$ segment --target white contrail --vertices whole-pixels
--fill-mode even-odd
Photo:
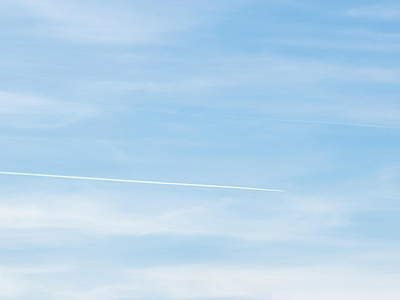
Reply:
[[[61,178],[86,180],[105,181],[120,182],[149,184],[166,185],[185,186],[198,187],[221,188],[230,189],[253,190],[275,192],[284,192],[284,190],[271,189],[261,188],[248,187],[230,186],[215,185],[201,184],[185,183],[163,182],[135,180],[118,179],[104,178],[87,177],[73,176],[61,175],[39,174],[26,173],[8,172],[4,172],[0,171],[0,174],[9,175],[31,176],[40,177]]]

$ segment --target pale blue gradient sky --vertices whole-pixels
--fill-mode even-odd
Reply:
[[[400,73],[400,5],[395,1],[254,1],[250,0],[212,1],[92,1],[2,0],[0,4],[0,171],[260,187],[287,190],[282,193],[148,185],[0,175],[0,299],[113,300],[144,299],[247,300],[400,299],[400,218],[400,106],[399,95]]]

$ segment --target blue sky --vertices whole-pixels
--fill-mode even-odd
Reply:
[[[400,297],[399,193],[400,189],[400,106],[399,95],[400,73],[400,6],[397,1],[254,1],[250,0],[184,1],[91,1],[3,0],[0,4],[0,171],[256,187],[284,189],[285,193],[149,185],[0,175],[0,299],[70,299],[101,300],[160,299],[229,300],[396,299]]]

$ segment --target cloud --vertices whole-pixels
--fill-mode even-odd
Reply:
[[[111,44],[130,43],[147,44],[165,42],[164,35],[171,32],[184,31],[196,24],[199,16],[198,9],[202,10],[206,7],[210,7],[210,3],[206,3],[202,6],[176,1],[161,2],[157,1],[147,1],[115,2],[111,5],[105,1],[69,1],[59,0],[55,1],[45,0],[34,1],[30,0],[20,0],[16,1],[7,1],[2,4],[11,9],[12,13],[37,20],[34,27],[28,30],[35,35],[61,38],[69,41],[81,43],[98,43]]]
[[[264,241],[268,240],[287,241],[292,239],[299,240],[322,233],[326,230],[343,227],[346,223],[345,219],[346,209],[344,205],[310,197],[292,199],[289,203],[285,202],[288,207],[283,210],[277,210],[275,214],[268,214],[262,217],[248,216],[220,201],[214,204],[199,200],[184,201],[179,205],[174,205],[161,196],[157,199],[152,199],[151,203],[165,203],[157,206],[157,210],[151,209],[154,205],[148,204],[148,199],[140,197],[129,198],[133,206],[130,210],[120,208],[113,199],[122,197],[115,194],[107,196],[95,193],[82,193],[67,195],[29,193],[18,195],[2,196],[0,206],[0,224],[2,239],[2,247],[8,247],[13,244],[28,243],[48,244],[70,242],[75,238],[79,239],[92,237],[162,235],[205,236],[219,236],[243,240]]]
[[[339,64],[316,60],[302,60],[295,58],[290,58],[271,55],[264,55],[257,57],[238,57],[230,59],[222,58],[221,63],[231,70],[237,79],[242,79],[246,83],[249,79],[254,82],[260,84],[262,80],[264,84],[272,85],[276,84],[280,85],[312,83],[329,82],[363,82],[386,83],[400,83],[399,79],[400,69],[395,67],[381,67],[353,66],[349,64]]]
[[[292,58],[269,54],[262,55],[234,56],[203,58],[189,62],[183,60],[174,62],[180,68],[190,70],[186,73],[174,73],[164,74],[164,70],[171,70],[167,67],[153,74],[151,78],[134,78],[130,80],[90,81],[79,83],[77,89],[84,94],[96,95],[106,101],[112,96],[119,95],[120,103],[123,107],[140,104],[151,95],[153,104],[185,104],[200,107],[221,108],[225,110],[232,108],[240,108],[244,110],[257,112],[258,116],[262,113],[265,118],[311,122],[320,122],[375,126],[400,127],[400,105],[393,94],[371,91],[369,85],[381,85],[383,91],[390,90],[390,86],[399,84],[400,70],[397,66],[389,67],[367,66],[342,63],[338,64],[321,60]]]
[[[267,39],[262,43],[269,46],[284,46],[295,47],[301,49],[316,49],[324,51],[337,51],[338,49],[352,51],[364,54],[369,51],[380,52],[394,52],[400,50],[400,44],[399,35],[395,33],[380,32],[376,33],[356,28],[358,29],[350,29],[343,32],[340,38],[331,39],[323,38],[273,38]],[[352,43],[348,42],[350,38],[353,42]]]
[[[241,55],[207,58],[200,58],[195,61],[176,60],[174,64],[191,71],[183,73],[171,73],[169,67],[164,68],[169,74],[164,74],[164,69],[152,75],[155,79],[126,80],[122,81],[117,80],[103,81],[87,81],[79,84],[80,88],[89,90],[94,92],[98,91],[102,92],[107,91],[115,92],[140,91],[164,93],[176,93],[200,91],[207,91],[218,89],[230,89],[234,87],[240,88],[274,90],[289,86],[296,89],[305,84],[336,83],[365,83],[388,84],[400,84],[400,71],[398,67],[387,67],[363,66],[340,63],[330,63],[322,60],[290,58],[271,54],[264,54],[260,55]]]
[[[1,118],[0,122],[0,126],[7,127],[17,127],[21,128],[32,127],[50,127],[63,125],[80,119],[86,117],[92,116],[96,114],[96,110],[92,107],[86,104],[58,102],[42,97],[27,94],[4,92],[0,91],[0,114]]]
[[[199,299],[228,299],[236,297],[247,299],[282,299],[286,300],[311,299],[374,299],[381,297],[383,292],[387,299],[395,298],[400,295],[400,290],[395,281],[399,279],[399,275],[380,274],[352,267],[328,265],[297,267],[242,267],[214,265],[185,265],[183,266],[160,267],[145,269],[132,272],[132,278],[136,283],[141,281],[141,286],[145,286],[151,294],[165,295],[169,299],[188,299],[192,298]]]
[[[85,299],[89,300],[100,299],[114,300],[121,299],[209,299],[233,300],[238,299],[254,300],[258,299],[301,300],[317,300],[322,299],[337,300],[341,299],[370,300],[379,298],[392,299],[398,298],[400,294],[398,283],[400,279],[398,274],[393,274],[371,267],[361,267],[357,265],[345,265],[345,261],[336,261],[336,264],[314,264],[290,267],[212,264],[190,264],[163,266],[144,268],[131,268],[127,266],[112,266],[106,263],[91,265],[83,264],[79,267],[62,268],[43,265],[35,270],[32,278],[32,268],[21,268],[16,272],[12,269],[0,270],[0,282],[4,279],[5,289],[0,294],[17,299],[52,299]],[[5,286],[12,281],[10,286]]]
[[[33,297],[37,297],[38,287],[38,280],[32,280],[32,277],[47,275],[55,276],[57,273],[61,273],[71,271],[72,268],[69,266],[53,265],[49,266],[31,266],[27,267],[7,266],[2,265],[0,268],[0,297],[4,299],[22,299],[27,297],[27,295],[31,294],[29,297],[32,299],[32,294],[37,294],[33,296]]]
[[[376,5],[371,5],[359,8],[352,9],[346,12],[347,16],[357,17],[361,17],[373,19],[374,19],[397,20],[400,16],[400,6],[398,5],[385,5],[380,4]]]

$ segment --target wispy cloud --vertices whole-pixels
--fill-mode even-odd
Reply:
[[[347,63],[330,63],[322,60],[293,58],[269,54],[256,55],[216,57],[208,59],[202,58],[195,62],[176,61],[180,66],[191,70],[189,74],[165,74],[158,72],[151,78],[145,79],[141,78],[121,81],[88,81],[79,83],[77,88],[83,93],[96,95],[100,98],[109,99],[111,95],[122,95],[130,100],[125,103],[119,102],[121,106],[129,106],[135,101],[149,95],[154,96],[156,104],[162,104],[167,95],[168,102],[216,108],[221,107],[246,107],[247,111],[252,110],[265,113],[265,118],[272,118],[305,122],[336,125],[383,127],[399,127],[400,115],[400,106],[392,94],[370,93],[364,89],[351,96],[347,90],[353,86],[372,84],[377,85],[399,85],[400,70],[397,66],[389,67],[366,66]],[[234,88],[241,91],[241,96],[237,97],[229,92]],[[337,87],[343,85],[343,89]]]
[[[157,1],[136,1],[120,7],[117,2],[112,4],[102,1],[94,3],[90,1],[67,1],[59,0],[55,1],[43,0],[39,1],[23,0],[16,1],[6,1],[2,4],[12,8],[11,12],[33,18],[38,21],[34,27],[25,30],[35,35],[62,38],[73,42],[84,43],[104,43],[108,44],[123,43],[137,43],[142,44],[166,42],[163,35],[168,33],[185,30],[196,24],[199,16],[196,10],[212,7],[211,2],[203,6],[175,1],[165,3]]]
[[[295,47],[299,49],[318,49],[324,51],[344,50],[364,53],[369,51],[376,52],[393,52],[400,49],[400,36],[395,33],[390,34],[385,32],[376,33],[358,29],[349,29],[344,32],[341,32],[340,37],[332,40],[325,38],[316,39],[308,38],[273,38],[263,41],[262,43],[269,46],[284,46]],[[349,42],[351,41],[358,41],[356,42]]]
[[[201,298],[215,298],[234,299],[238,297],[246,299],[338,299],[375,299],[375,297],[381,297],[382,293],[389,297],[397,295],[400,291],[396,283],[398,276],[393,277],[389,275],[381,277],[377,275],[371,270],[366,271],[355,268],[331,265],[278,268],[274,267],[262,268],[242,268],[213,265],[188,265],[175,267],[162,267],[132,272],[132,280],[143,280],[143,286],[153,286],[152,293],[163,294],[176,299]],[[369,290],[368,286],[374,286]]]
[[[45,127],[58,126],[78,120],[82,118],[92,116],[96,114],[96,109],[92,106],[84,104],[76,103],[57,102],[44,97],[40,97],[33,95],[19,93],[3,92],[0,91],[0,117],[1,115],[0,125],[6,127],[18,127],[22,128],[31,127]]]
[[[0,291],[0,295],[17,299],[33,298],[62,300],[67,299],[86,299],[90,300],[99,299],[136,299],[141,298],[151,299],[155,298],[172,299],[260,299],[309,300],[336,299],[373,300],[377,298],[394,299],[398,296],[400,290],[398,286],[399,275],[382,272],[373,267],[367,267],[361,268],[357,265],[345,265],[344,261],[337,260],[335,264],[316,264],[292,266],[288,267],[214,264],[185,264],[177,266],[162,266],[147,268],[112,267],[106,264],[96,264],[89,268],[84,265],[78,268],[66,268],[54,267],[45,265],[35,270],[31,268],[21,268],[16,272],[12,269],[6,269],[0,270],[0,281],[6,289]],[[87,285],[80,284],[83,280]],[[31,274],[36,274],[34,279]]]
[[[0,299],[81,300],[161,299],[279,300],[398,299],[400,294],[398,221],[400,185],[399,151],[400,107],[398,92],[400,69],[396,50],[400,49],[400,36],[392,27],[400,18],[398,4],[350,5],[341,0],[322,4],[317,1],[179,0],[92,1],[64,0],[4,0],[0,2],[2,84],[0,88],[1,170],[40,172],[34,176],[2,176],[0,182]],[[174,182],[286,189],[285,193],[172,186]],[[151,184],[126,184],[114,178],[142,179]],[[79,175],[83,177],[53,176],[49,174]]]
[[[43,291],[50,288],[43,288],[43,290],[38,292],[38,284],[40,280],[34,279],[31,277],[49,276],[47,275],[53,276],[56,274],[64,273],[72,270],[74,268],[70,266],[55,265],[37,266],[0,266],[0,296],[5,299],[22,299],[28,295],[35,298],[43,294]],[[32,292],[37,295],[32,296]]]
[[[220,200],[213,204],[198,200],[189,202],[182,200],[180,205],[167,205],[154,210],[151,203],[146,204],[149,200],[142,197],[130,199],[131,203],[136,203],[131,210],[121,210],[117,204],[112,204],[111,195],[107,196],[95,193],[80,193],[68,195],[46,194],[37,194],[31,193],[27,195],[18,195],[2,196],[0,208],[0,226],[2,230],[2,247],[27,243],[49,245],[66,242],[74,244],[73,239],[89,238],[97,236],[134,236],[155,235],[218,236],[243,240],[266,241],[287,241],[291,239],[302,240],[334,228],[341,228],[346,225],[346,219],[347,209],[345,205],[313,197],[300,197],[273,205],[278,207],[287,206],[284,210],[276,208],[276,213],[254,218],[241,213],[235,209],[229,207],[230,204]],[[158,199],[152,199],[152,203],[158,203],[164,197],[160,195]],[[32,242],[32,236],[38,237]],[[117,197],[114,192],[113,198]]]
[[[321,83],[356,83],[360,82],[382,84],[400,84],[400,67],[387,67],[364,66],[340,63],[331,63],[314,59],[300,59],[268,54],[261,55],[233,56],[202,58],[194,62],[176,61],[176,64],[191,71],[185,74],[177,73],[169,73],[169,80],[145,80],[119,81],[115,80],[109,81],[88,81],[79,85],[83,88],[104,91],[141,91],[178,93],[182,92],[205,91],[215,88],[225,88],[230,89],[231,87],[250,88],[275,89],[290,86],[296,89],[299,85]],[[155,78],[168,77],[162,72],[153,73]]]
[[[347,11],[347,16],[357,17],[361,17],[375,19],[396,20],[400,18],[400,6],[397,4],[377,4],[375,5],[371,5],[359,8],[355,8]]]

